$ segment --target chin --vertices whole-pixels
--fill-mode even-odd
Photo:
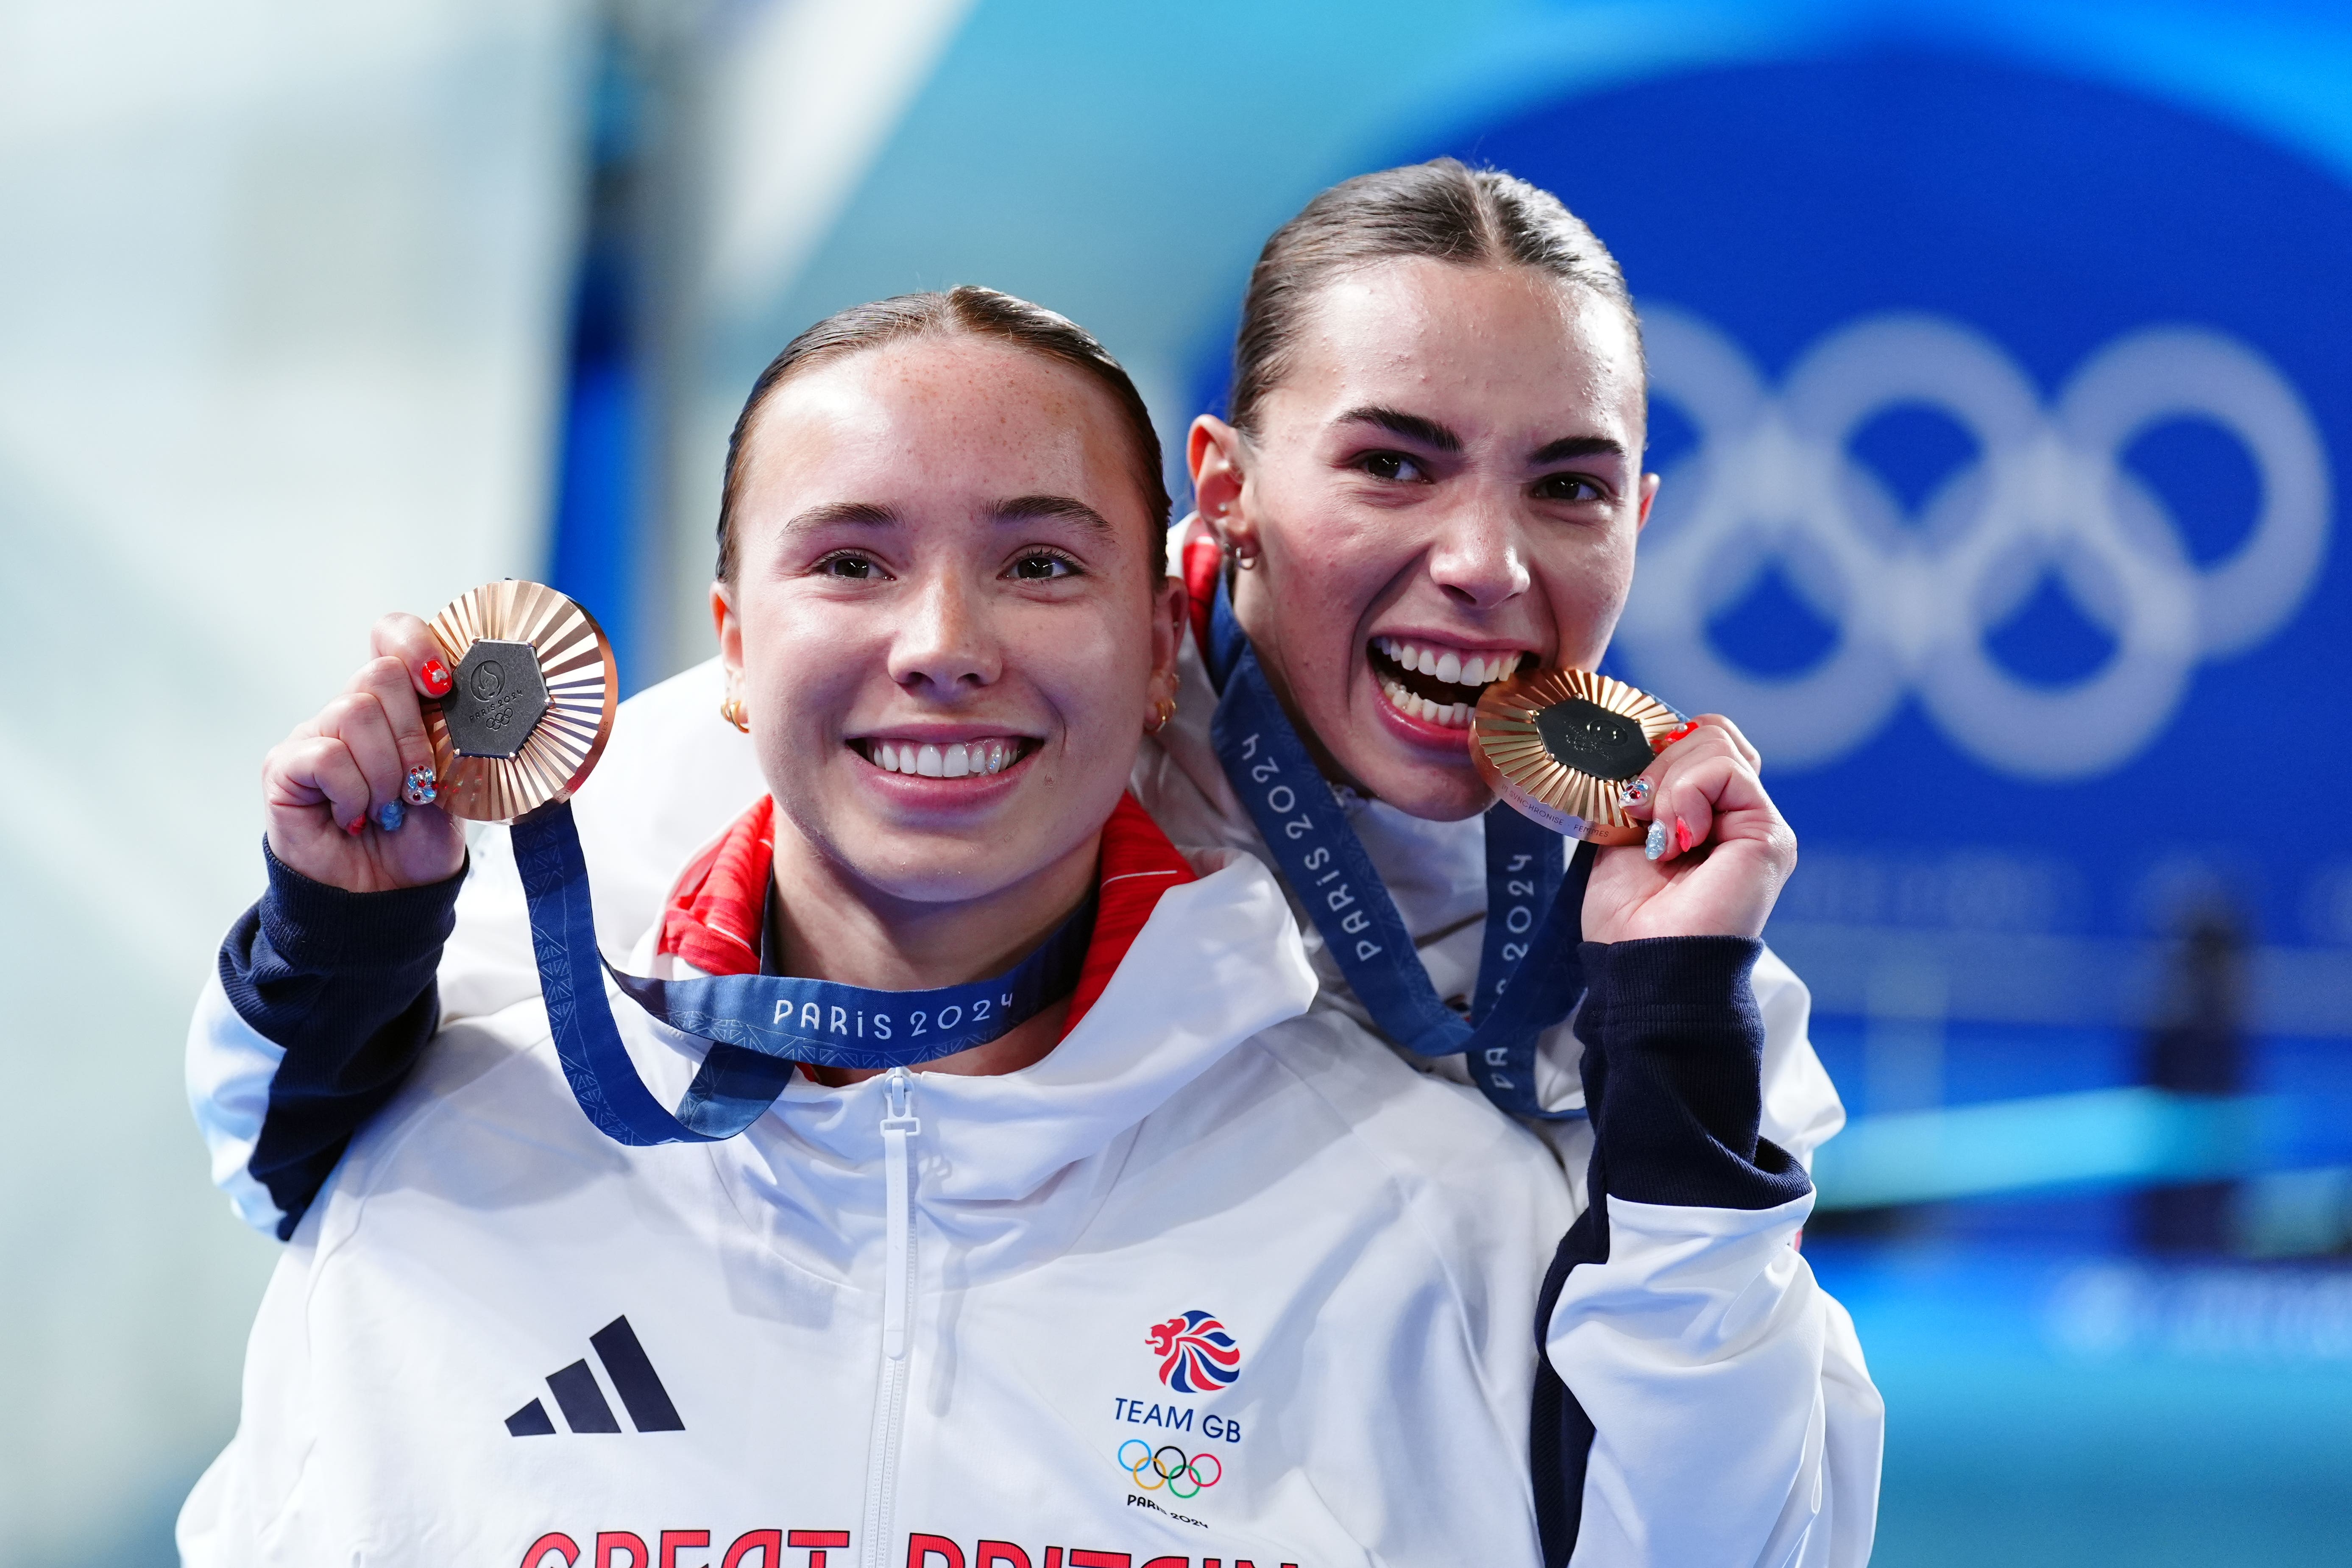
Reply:
[[[1391,762],[1367,768],[1358,775],[1376,797],[1413,817],[1433,821],[1454,821],[1478,816],[1494,804],[1495,796],[1466,761],[1458,769]]]

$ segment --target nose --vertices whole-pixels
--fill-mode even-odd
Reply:
[[[908,597],[907,616],[893,637],[889,663],[891,677],[905,689],[941,700],[950,700],[994,683],[1002,674],[1001,650],[981,593],[958,572],[934,573],[918,594]]]
[[[1507,500],[1484,491],[1484,487],[1466,495],[1448,513],[1429,555],[1429,574],[1450,600],[1466,608],[1488,610],[1528,590],[1532,583],[1521,525]]]

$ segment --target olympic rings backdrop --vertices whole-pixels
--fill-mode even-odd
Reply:
[[[1095,328],[1137,374],[1173,454],[1194,411],[1221,407],[1241,286],[1265,235],[1333,179],[1441,153],[1507,168],[1560,194],[1624,262],[1654,369],[1649,461],[1664,479],[1608,668],[1688,710],[1721,709],[1753,735],[1804,850],[1767,935],[1812,988],[1813,1037],[1855,1120],[1823,1152],[1807,1257],[1853,1310],[1893,1414],[1880,1563],[2258,1563],[2329,1561],[2352,1461],[2352,1300],[2318,1259],[2352,1247],[2352,847],[2336,783],[2352,764],[2352,582],[2344,511],[2352,447],[2352,21],[2314,5],[1771,0],[1606,5],[1551,0],[1187,6],[1178,37],[1159,8],[980,0],[784,285],[719,301],[700,445],[716,451],[736,393],[790,330],[859,298],[970,277],[1043,299]],[[2200,1262],[2148,1255],[2144,1186],[2204,1177]],[[2215,1043],[2205,1100],[2153,1084],[2155,1026],[2194,1014]]]

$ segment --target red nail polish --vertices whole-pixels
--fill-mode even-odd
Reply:
[[[367,817],[363,814],[342,828],[347,834],[355,837],[362,833],[367,823]]]
[[[1678,854],[1689,851],[1696,841],[1690,830],[1681,820],[1677,819],[1675,825],[1675,835]]]
[[[428,658],[422,667],[421,675],[429,692],[435,696],[446,695],[453,684],[453,679],[444,664],[436,658]]]

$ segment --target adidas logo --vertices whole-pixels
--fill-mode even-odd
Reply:
[[[684,1423],[625,1315],[591,1335],[592,1348],[638,1433],[684,1431]],[[548,1375],[545,1381],[572,1434],[618,1433],[623,1430],[593,1371],[584,1358]],[[558,1430],[541,1400],[535,1398],[505,1419],[508,1431],[515,1436],[554,1435]]]

